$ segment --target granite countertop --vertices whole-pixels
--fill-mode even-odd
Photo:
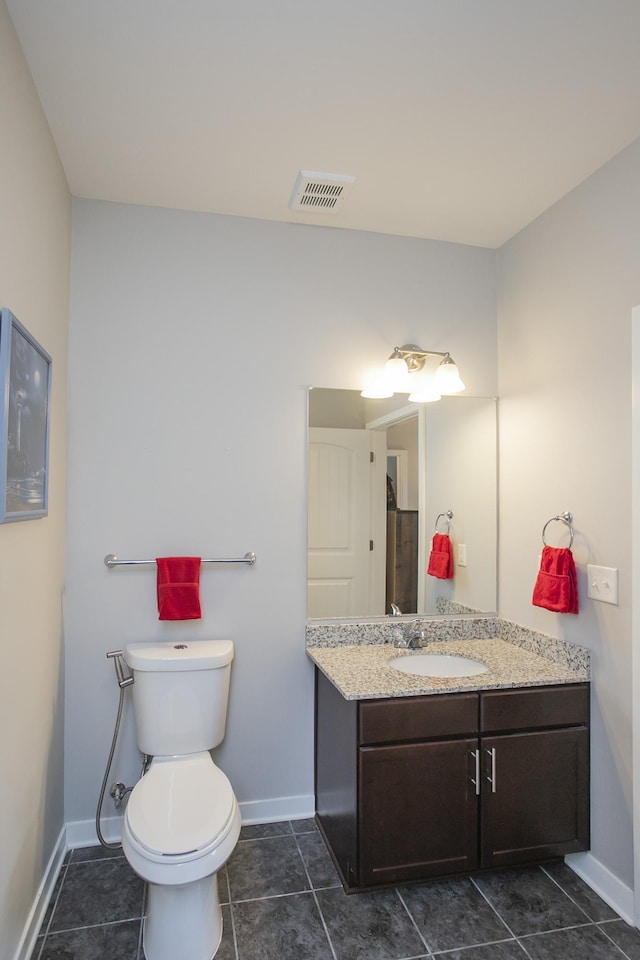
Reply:
[[[390,643],[307,647],[307,654],[347,700],[411,696],[477,690],[584,682],[589,680],[589,670],[575,663],[563,664],[501,639],[466,639],[428,642],[421,649],[409,650],[395,647]],[[390,660],[399,656],[410,656],[422,653],[453,654],[466,656],[485,662],[490,670],[477,676],[448,678],[427,677],[404,674],[387,665]]]

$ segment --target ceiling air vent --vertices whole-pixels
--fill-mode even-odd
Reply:
[[[300,171],[289,202],[289,207],[294,210],[306,210],[333,213],[338,212],[348,192],[355,180],[353,176],[313,172],[309,171]]]

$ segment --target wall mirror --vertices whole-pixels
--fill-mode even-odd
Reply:
[[[453,396],[428,404],[411,404],[402,395],[383,400],[362,399],[359,391],[313,388],[308,393],[308,617],[320,619],[389,616],[396,608],[403,614],[431,616],[496,613],[497,606],[497,399]],[[453,576],[441,579],[427,573],[434,531],[448,535],[452,546]]]

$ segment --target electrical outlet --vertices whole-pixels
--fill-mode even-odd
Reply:
[[[587,565],[587,597],[593,599],[613,604],[618,604],[618,569],[592,565]]]
[[[462,567],[466,567],[467,563],[467,551],[466,544],[458,544],[457,552],[458,558],[458,566]]]

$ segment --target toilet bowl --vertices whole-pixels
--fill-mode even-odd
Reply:
[[[178,957],[187,957],[191,960],[212,960],[223,934],[217,887],[217,873],[232,853],[240,834],[240,813],[231,785],[224,773],[215,766],[209,752],[180,758],[157,758],[133,790],[124,816],[122,840],[125,856],[135,872],[149,884],[146,921],[144,928],[144,949],[147,960],[174,960]]]
[[[200,641],[188,644],[130,644],[124,654],[134,676],[133,693],[138,747],[151,758],[150,766],[130,794],[123,821],[122,838],[123,851],[132,869],[149,884],[143,934],[145,960],[212,960],[222,938],[222,913],[218,896],[217,874],[232,853],[239,837],[241,821],[238,804],[227,776],[215,765],[209,750],[221,743],[225,727],[230,665],[234,646],[227,641]]]

